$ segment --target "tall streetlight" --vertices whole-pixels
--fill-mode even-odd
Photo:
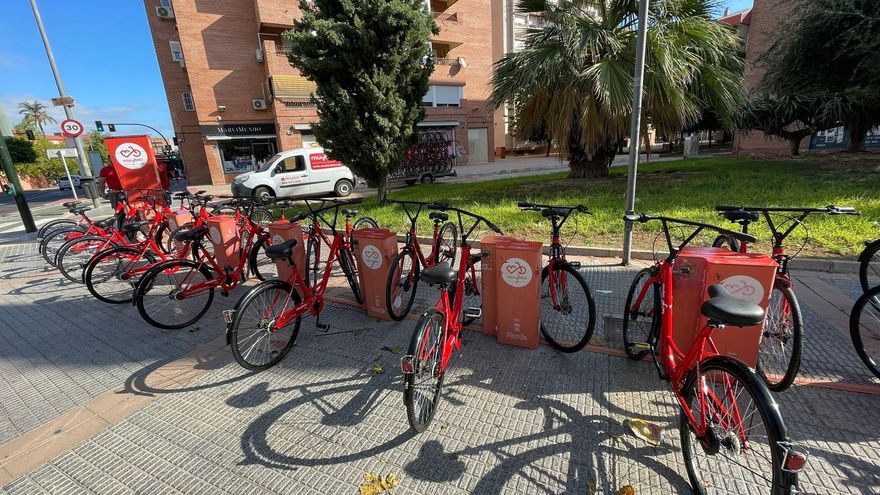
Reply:
[[[645,66],[646,36],[647,30],[649,0],[639,0],[639,18],[636,51],[636,57],[634,75],[634,86],[629,151],[629,163],[627,179],[626,208],[626,214],[633,214],[635,209],[636,179],[639,161],[639,150],[641,123],[641,111],[643,95],[643,81]],[[632,222],[626,221],[625,226],[623,250],[623,264],[627,266],[630,262],[632,247]]]
[[[47,55],[59,93],[59,97],[63,98],[67,96],[65,91],[63,85],[47,35],[35,0],[30,0],[30,2],[34,15]],[[93,177],[91,168],[80,137],[75,137],[74,141],[77,152],[81,177],[89,179]],[[63,105],[67,119],[73,120],[74,118],[70,105]],[[94,207],[98,206],[97,196],[92,199]]]

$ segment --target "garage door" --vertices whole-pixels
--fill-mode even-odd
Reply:
[[[478,128],[474,129],[468,129],[468,142],[470,162],[472,163],[487,162],[489,157],[488,150],[488,129],[484,128]]]

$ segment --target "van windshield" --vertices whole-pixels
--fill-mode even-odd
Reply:
[[[279,152],[267,159],[267,160],[263,165],[259,167],[258,172],[265,172],[269,170],[281,159],[282,153]]]

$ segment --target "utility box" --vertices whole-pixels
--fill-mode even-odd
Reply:
[[[228,267],[234,268],[238,266],[240,259],[240,240],[237,223],[235,217],[231,215],[216,215],[209,216],[206,222],[208,229],[208,237],[214,246],[215,257],[219,266],[224,269]]]
[[[496,290],[496,247],[499,242],[505,240],[515,240],[515,238],[499,235],[488,235],[480,240],[480,250],[483,255],[480,265],[481,275],[481,292],[483,304],[482,311],[482,330],[484,334],[491,335],[497,335],[496,301],[497,297]]]
[[[484,301],[484,306],[494,303],[496,312],[497,341],[504,344],[535,349],[539,346],[541,268],[542,256],[542,242],[512,239],[503,239],[497,243],[494,250],[495,256],[494,270],[495,274],[495,301]]]
[[[695,158],[699,156],[699,136],[688,136],[684,138],[683,153],[684,158]]]
[[[181,226],[192,222],[192,216],[190,212],[181,209],[181,210],[174,211],[166,215],[168,224],[169,234],[173,232]],[[179,241],[174,240],[174,245],[177,252],[180,252],[183,247],[183,243]]]
[[[397,235],[388,229],[366,228],[353,231],[353,250],[357,258],[360,286],[365,308],[369,316],[386,320],[391,320],[386,307],[386,286],[391,263],[398,252]]]
[[[673,271],[673,287],[675,315],[673,319],[673,339],[682,352],[686,353],[693,343],[698,332],[705,327],[707,320],[700,312],[701,304],[709,299],[708,290],[709,285],[720,284],[734,297],[759,305],[766,311],[775,280],[778,265],[769,255],[753,253],[743,254],[720,248],[684,248],[676,259]],[[721,354],[736,358],[753,367],[756,365],[763,324],[743,328],[732,326],[712,332],[712,339]]]
[[[292,251],[292,259],[301,277],[305,278],[303,269],[306,267],[306,261],[305,244],[301,224],[298,222],[292,223],[285,219],[269,223],[268,228],[270,239],[270,245],[278,245],[287,241],[295,239],[297,242]],[[287,259],[280,259],[275,261],[276,266],[279,279],[295,284],[297,280],[290,278],[293,274],[293,269]],[[302,294],[301,288],[296,289]]]

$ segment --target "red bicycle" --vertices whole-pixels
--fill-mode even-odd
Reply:
[[[426,255],[421,246],[417,234],[417,221],[423,208],[431,203],[411,201],[388,201],[401,205],[411,224],[410,228],[406,235],[405,245],[392,261],[386,285],[386,307],[389,317],[398,322],[407,316],[413,304],[418,285],[420,273],[423,268],[429,268],[443,261],[454,263],[458,233],[455,224],[448,221],[448,214],[434,211],[429,213],[429,219],[433,221],[433,232],[430,252]]]
[[[426,430],[435,414],[438,405],[445,372],[452,354],[461,347],[460,331],[467,321],[482,317],[481,307],[463,307],[467,280],[476,280],[475,264],[482,260],[482,253],[471,255],[471,236],[482,223],[497,234],[502,234],[500,229],[484,217],[467,211],[439,204],[429,204],[427,208],[455,213],[461,234],[458,267],[453,269],[447,261],[442,262],[421,272],[421,280],[430,285],[440,285],[440,296],[435,307],[422,315],[412,336],[407,354],[401,358],[401,367],[404,374],[404,401],[410,426],[415,431],[420,433]],[[465,228],[464,217],[468,218],[469,228]]]
[[[224,311],[224,319],[227,324],[226,337],[236,361],[246,369],[257,371],[268,369],[282,360],[291,349],[298,335],[302,317],[307,314],[317,315],[316,328],[325,331],[329,330],[329,325],[320,323],[320,315],[324,305],[324,294],[331,276],[334,263],[338,263],[349,282],[356,279],[346,246],[344,234],[336,229],[336,222],[342,206],[353,204],[361,201],[356,199],[347,201],[323,200],[318,208],[305,201],[310,211],[293,217],[291,223],[310,217],[321,222],[328,227],[332,234],[329,253],[320,282],[310,285],[296,267],[293,258],[293,249],[299,241],[294,239],[268,247],[265,254],[272,260],[285,260],[294,268],[287,280],[274,279],[265,281],[252,288],[238,301],[234,309]],[[359,290],[352,286],[355,296],[359,298]],[[318,229],[319,235],[326,237],[322,229]]]
[[[306,245],[306,256],[305,279],[309,285],[317,284],[321,275],[321,262],[325,261],[321,253],[322,249],[329,248],[332,243],[321,226],[322,222],[329,225],[326,218],[320,218],[323,213],[315,215],[308,213],[304,213],[299,217],[293,219],[294,222],[310,218],[312,222],[304,228],[304,241]],[[354,231],[364,228],[379,228],[376,220],[370,217],[362,217],[353,222],[351,220],[359,215],[359,210],[348,208],[333,210],[336,217],[341,213],[344,218],[344,229],[341,234],[343,242],[343,256],[347,259],[346,263],[352,267],[353,276],[349,282],[358,302],[362,302],[360,291],[357,282],[358,270],[357,259],[352,253],[352,235]],[[347,206],[361,204],[364,199],[356,198],[343,203]],[[337,202],[336,200],[328,199],[317,199],[321,202],[318,209],[323,209],[324,204]],[[333,218],[332,223],[335,227],[337,218]]]
[[[811,214],[848,215],[857,214],[854,208],[832,206],[822,208],[782,208],[727,206],[716,206],[716,210],[729,220],[740,225],[742,233],[748,233],[750,224],[759,220],[759,213],[763,215],[771,232],[773,240],[772,256],[779,266],[769,304],[760,346],[757,370],[772,391],[783,391],[789,388],[796,378],[800,366],[804,323],[788,269],[789,256],[783,248],[783,243],[796,228]],[[715,240],[712,246],[726,248],[742,253],[748,252],[748,243],[724,235],[720,235]],[[793,214],[781,223],[774,223],[773,214]]]
[[[623,326],[624,350],[631,359],[640,359],[650,352],[660,377],[668,381],[681,409],[679,430],[684,458],[690,482],[695,493],[767,493],[777,495],[797,493],[797,473],[803,469],[807,458],[788,440],[779,407],[766,385],[754,371],[737,359],[719,355],[711,335],[729,326],[740,327],[760,324],[765,319],[764,311],[760,306],[732,297],[720,284],[709,287],[710,299],[702,305],[701,312],[708,320],[689,349],[680,349],[673,340],[673,271],[677,254],[702,231],[708,229],[741,242],[756,242],[753,236],[705,224],[658,216],[635,214],[623,217],[630,222],[660,221],[670,254],[637,274],[627,295]],[[669,231],[669,223],[695,230],[676,248]]]

